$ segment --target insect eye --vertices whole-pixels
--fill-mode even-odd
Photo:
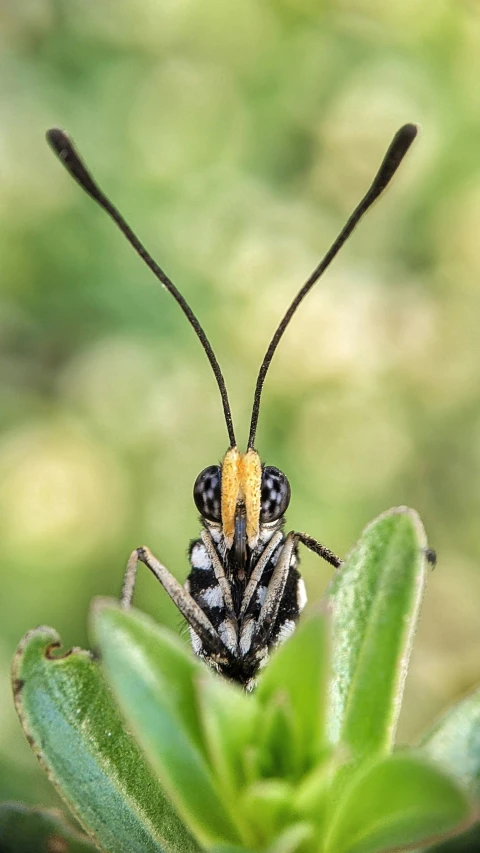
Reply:
[[[274,521],[280,518],[285,512],[290,501],[290,487],[288,479],[283,472],[276,468],[271,466],[265,466],[262,474],[261,497],[261,506],[260,517],[262,522]]]
[[[194,485],[193,494],[195,504],[202,517],[208,520],[217,522],[221,522],[221,474],[220,467],[215,464],[204,469],[197,477]]]

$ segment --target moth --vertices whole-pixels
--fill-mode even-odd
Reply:
[[[221,397],[229,444],[221,464],[208,466],[196,478],[193,491],[194,502],[200,514],[201,534],[190,546],[190,573],[183,587],[146,547],[135,549],[128,560],[121,596],[122,607],[131,607],[139,561],[144,563],[160,582],[188,624],[194,652],[225,677],[241,684],[248,690],[253,689],[258,672],[266,665],[271,651],[292,633],[306,602],[305,586],[298,570],[298,546],[302,544],[338,569],[342,562],[332,551],[310,536],[296,531],[285,533],[285,515],[290,499],[290,486],[286,475],[276,467],[263,464],[254,446],[264,381],[278,344],[299,305],[333,260],[362,217],[386,188],[417,135],[417,126],[407,123],[395,134],[371,186],[353,212],[329,250],[292,301],[271,339],[257,376],[248,441],[245,452],[238,449],[225,381],[210,343],[198,319],[178,289],[154,260],[116,208],[99,188],[65,132],[55,128],[47,131],[47,140],[72,177],[109,215],[142,259],[177,302],[196,334],[211,365]]]

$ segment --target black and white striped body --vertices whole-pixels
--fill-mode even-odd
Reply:
[[[306,603],[305,584],[298,571],[298,548],[296,540],[288,550],[288,572],[276,614],[270,624],[263,619],[262,610],[273,574],[286,545],[286,537],[283,531],[284,521],[283,516],[274,522],[260,526],[257,546],[253,550],[246,546],[245,559],[239,563],[233,550],[226,546],[221,525],[201,518],[203,526],[202,538],[192,541],[189,551],[191,570],[184,586],[215,628],[229,653],[223,661],[216,658],[190,625],[190,635],[194,652],[226,677],[242,684],[249,690],[254,686],[256,673],[267,663],[270,650],[288,638],[294,630],[300,614]],[[215,555],[222,566],[231,597],[230,607],[215,571]]]

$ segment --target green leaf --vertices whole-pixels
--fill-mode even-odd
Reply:
[[[466,832],[460,834],[456,834],[451,838],[446,841],[438,843],[433,846],[427,846],[428,853],[477,853],[480,849],[480,824],[478,822]]]
[[[323,853],[374,853],[387,849],[425,843],[429,838],[441,836],[466,823],[471,817],[470,805],[465,794],[455,781],[432,766],[407,753],[396,753],[357,772],[345,790],[327,832]]]
[[[257,782],[245,790],[237,805],[248,817],[249,824],[255,829],[255,847],[261,849],[292,822],[292,805],[294,790],[292,785],[280,779],[272,779]]]
[[[332,616],[332,659],[333,675],[329,721],[329,731],[333,743],[344,743],[350,757],[355,762],[364,755],[384,754],[392,747],[415,629],[426,578],[425,533],[417,513],[407,508],[395,508],[381,515],[368,526],[356,546],[334,576],[327,598]]]
[[[115,602],[96,602],[93,612],[93,626],[102,655],[105,672],[128,722],[174,805],[204,846],[225,843],[240,844],[245,842],[235,824],[235,808],[230,814],[226,794],[221,791],[207,758],[207,748],[201,737],[201,724],[195,689],[197,680],[216,678],[207,668],[192,656],[176,636],[136,611],[123,611]]]
[[[310,824],[304,822],[293,824],[280,834],[268,848],[266,853],[296,853],[312,848],[308,842],[314,842],[314,827]]]
[[[254,754],[256,759],[256,765],[252,774],[254,778],[284,777],[292,779],[299,773],[295,765],[292,747],[294,742],[294,723],[292,711],[284,695],[279,694],[272,697],[271,701],[266,705],[260,718],[260,722],[257,733],[257,750]]]
[[[446,711],[430,732],[424,738],[421,745],[421,751],[464,784],[476,798],[480,799],[480,689],[477,690]]]
[[[0,808],[0,850],[4,853],[48,853],[63,853],[98,853],[98,848],[88,837],[68,824],[61,812],[54,810],[44,810],[32,807],[28,807],[18,803],[1,803]]]
[[[208,678],[197,681],[197,692],[209,762],[217,777],[233,809],[236,805],[236,799],[240,791],[251,779],[250,761],[260,721],[260,708],[255,695],[245,693],[240,687],[217,678],[213,679]]]
[[[327,649],[325,617],[319,613],[301,622],[294,635],[278,648],[259,680],[257,691],[258,701],[266,707],[276,704],[283,706],[290,720],[291,738],[282,742],[282,749],[292,754],[297,772],[303,772],[314,764],[325,748],[325,708],[326,704],[328,668],[327,663]]]
[[[219,845],[215,845],[209,848],[209,853],[252,853],[249,849],[235,845],[227,844],[223,844]]]
[[[21,642],[13,663],[13,686],[17,710],[27,738],[48,775],[84,827],[104,849],[113,853],[186,853],[198,853],[199,848],[169,803],[135,743],[125,730],[123,722],[104,683],[101,671],[88,652],[77,649],[61,657],[54,657],[52,651],[60,646],[60,639],[54,629],[43,627],[30,632]]]
[[[329,813],[335,805],[330,802],[330,810],[328,807],[331,796],[332,781],[335,777],[339,766],[342,762],[342,756],[334,752],[325,752],[318,764],[309,774],[305,775],[296,788],[293,800],[295,812],[304,818],[310,820],[316,824],[318,834],[323,834],[324,828]]]

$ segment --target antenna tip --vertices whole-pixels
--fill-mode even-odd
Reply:
[[[63,152],[71,148],[71,143],[67,134],[59,128],[52,128],[46,131],[46,139],[48,143],[57,155],[62,156]]]
[[[52,149],[69,173],[82,187],[89,195],[100,203],[105,204],[105,198],[101,193],[79,156],[69,135],[64,131],[58,128],[51,128],[46,133],[46,139]]]
[[[396,135],[398,140],[400,138],[407,149],[413,142],[419,132],[419,126],[414,123],[407,123],[400,128]]]
[[[419,125],[413,123],[407,123],[401,127],[399,132],[409,138],[413,140],[417,135],[419,131]]]
[[[413,143],[419,132],[419,126],[413,123],[407,123],[401,127],[396,133],[391,145],[390,151],[398,153],[398,165]]]

